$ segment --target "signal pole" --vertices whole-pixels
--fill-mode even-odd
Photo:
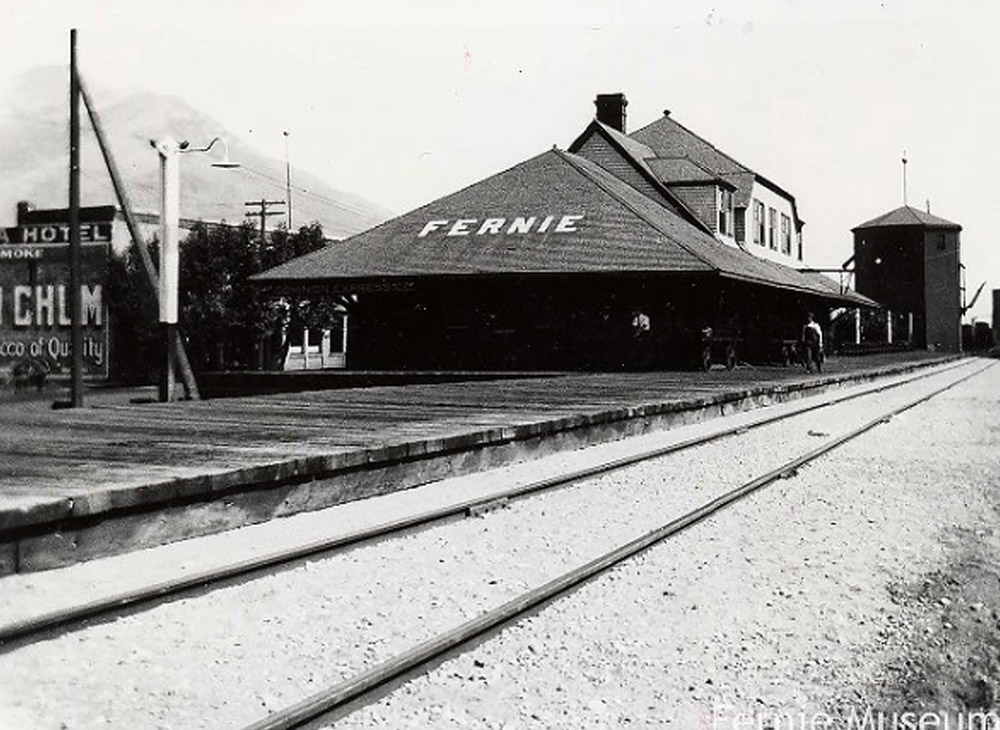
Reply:
[[[257,210],[248,210],[245,214],[246,218],[260,217],[260,227],[261,243],[262,249],[265,244],[266,238],[266,220],[268,216],[282,215],[283,211],[271,211],[267,209],[271,206],[280,206],[285,205],[285,201],[270,201],[262,198],[260,201],[251,201],[245,202],[245,206],[252,208],[257,208]]]

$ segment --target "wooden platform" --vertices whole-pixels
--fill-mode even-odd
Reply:
[[[453,473],[467,472],[552,451],[620,437],[718,413],[723,408],[737,410],[838,384],[908,369],[941,360],[924,352],[863,358],[829,359],[827,373],[809,376],[799,369],[773,368],[702,372],[571,374],[539,378],[344,389],[166,404],[132,404],[123,393],[94,393],[83,410],[51,410],[49,400],[0,404],[0,573],[36,569],[204,533],[419,484]]]

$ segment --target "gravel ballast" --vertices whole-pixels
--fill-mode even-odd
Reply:
[[[868,718],[901,718],[906,713],[944,713],[955,727],[975,713],[996,712],[997,667],[974,666],[978,654],[995,652],[1000,642],[996,608],[963,594],[959,581],[946,579],[959,561],[998,564],[1000,538],[994,526],[1000,503],[1000,367],[986,373],[893,420],[732,509],[659,546],[470,651],[401,687],[396,693],[337,722],[336,728],[410,727],[559,728],[658,727],[697,728],[857,728]],[[900,586],[916,586],[935,600],[900,600]],[[989,572],[995,602],[998,574]],[[924,727],[944,726],[928,716]],[[937,614],[958,604],[943,620]],[[971,642],[969,624],[980,632]]]
[[[860,401],[837,406],[511,505],[507,509],[366,547],[202,596],[176,602],[0,655],[0,674],[17,679],[0,687],[0,716],[14,728],[157,727],[178,728],[239,726],[357,672],[543,582],[799,454],[954,375],[946,375]],[[698,708],[721,687],[739,688],[732,701],[777,702],[783,686],[768,670],[785,665],[789,644],[778,637],[806,628],[845,637],[858,630],[857,616],[870,616],[869,533],[914,537],[912,551],[927,542],[919,527],[907,532],[894,523],[874,529],[868,520],[883,520],[879,492],[839,493],[859,486],[835,472],[816,500],[802,494],[817,466],[670,542],[481,646],[473,655],[458,657],[460,680],[434,681],[452,662],[382,704],[344,721],[393,727],[488,726],[522,722],[584,727],[590,716],[576,705],[603,697],[592,685],[619,687],[610,704],[645,722],[651,707],[667,706],[659,696],[692,698]],[[579,601],[581,613],[562,619],[563,634],[551,627],[502,658],[482,658],[480,654]],[[816,574],[839,588],[819,603],[825,612],[795,621],[773,605],[810,608]],[[829,540],[813,539],[822,521],[839,522],[855,553],[833,562]],[[496,686],[529,696],[555,691],[531,713]],[[882,434],[900,424],[887,424],[863,440],[869,450],[892,451]],[[732,656],[724,668],[711,663],[735,645],[750,647]],[[661,667],[648,697],[639,676]],[[548,686],[546,678],[569,668],[562,690]],[[825,687],[825,664],[802,675]],[[645,575],[665,549],[667,572]],[[584,609],[610,597],[620,602],[587,615]],[[729,625],[753,627],[761,636],[727,633]],[[931,503],[923,509],[944,517],[948,509]],[[847,666],[854,642],[841,639]],[[925,405],[898,421],[915,422]],[[513,670],[538,665],[540,674]],[[912,519],[915,506],[898,514]],[[423,687],[434,697],[416,697]]]

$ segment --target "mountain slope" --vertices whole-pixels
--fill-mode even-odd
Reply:
[[[159,210],[159,160],[149,141],[169,134],[201,148],[218,135],[227,140],[230,157],[242,166],[234,170],[212,168],[211,163],[222,158],[222,144],[216,144],[209,153],[181,155],[181,217],[216,221],[241,222],[247,210],[244,201],[285,199],[285,162],[262,154],[211,118],[177,98],[146,92],[126,93],[88,87],[135,210],[154,213]],[[0,121],[0,225],[13,225],[16,201],[27,200],[37,208],[66,207],[68,198],[68,70],[58,68],[35,69],[18,78],[12,96],[18,103],[7,107]],[[293,166],[292,183],[293,226],[319,221],[328,237],[341,238],[366,229],[389,218],[392,212],[359,196],[334,189],[315,176]],[[116,204],[113,189],[87,116],[81,103],[81,201],[83,205]],[[269,227],[285,221],[285,215],[269,217]],[[283,205],[271,209],[284,212]]]

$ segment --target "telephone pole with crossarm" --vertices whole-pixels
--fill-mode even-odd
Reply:
[[[284,215],[284,211],[273,211],[268,209],[273,206],[284,206],[286,201],[275,201],[262,199],[258,201],[249,201],[245,202],[245,206],[252,208],[256,208],[256,210],[248,210],[245,215],[248,218],[260,217],[260,227],[261,245],[264,246],[266,241],[266,221],[268,216]]]

